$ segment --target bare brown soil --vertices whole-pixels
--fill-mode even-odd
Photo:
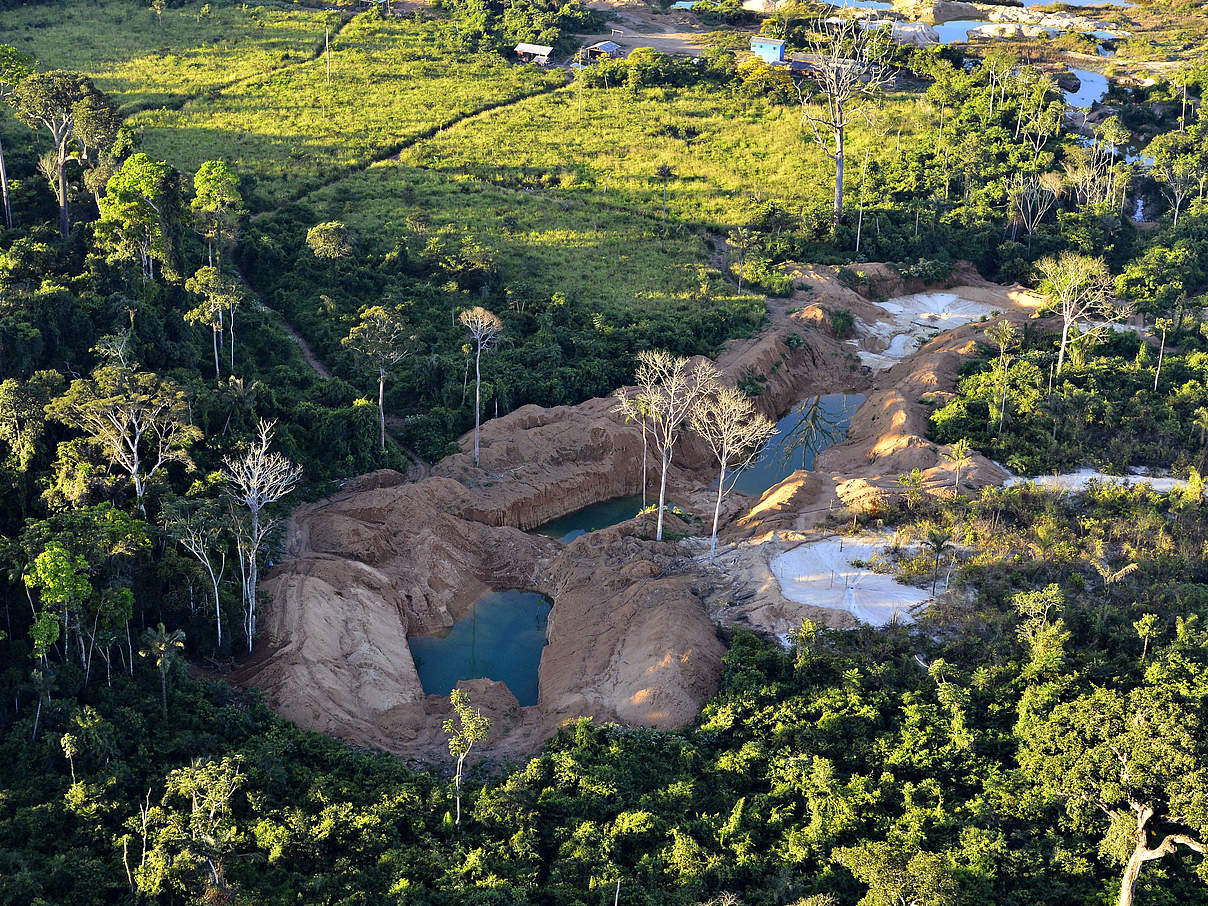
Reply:
[[[641,491],[641,431],[613,415],[611,398],[547,410],[530,405],[482,425],[480,467],[473,465],[471,438],[418,482],[389,471],[362,476],[331,499],[300,507],[290,520],[287,561],[274,569],[264,587],[271,598],[261,622],[267,638],[234,678],[265,689],[274,708],[303,726],[403,754],[432,759],[443,753],[447,699],[423,695],[406,637],[451,624],[487,588],[526,588],[554,599],[536,706],[521,708],[503,685],[481,679],[465,686],[494,724],[486,752],[498,758],[530,753],[566,721],[581,717],[668,729],[689,723],[718,686],[723,649],[716,624],[733,623],[779,634],[808,615],[841,626],[851,621],[843,614],[784,601],[767,566],[768,558],[840,506],[868,504],[893,489],[897,475],[919,466],[936,489],[950,485],[950,470],[926,436],[922,394],[951,391],[960,359],[972,350],[985,325],[974,324],[941,334],[889,371],[869,373],[827,327],[826,309],[847,308],[868,325],[878,322],[875,299],[919,291],[888,267],[867,265],[868,284],[858,293],[842,285],[832,268],[801,268],[797,297],[770,303],[770,323],[758,336],[731,344],[717,364],[732,381],[753,374],[766,379],[757,404],[774,418],[808,395],[846,389],[868,393],[845,442],[822,452],[812,473],[796,473],[756,501],[735,494],[726,507],[725,549],[714,566],[704,563],[699,539],[655,543],[640,519],[582,537],[569,545],[523,531],[593,503]],[[711,513],[712,463],[700,445],[687,441],[676,454],[671,497],[697,513]],[[987,284],[966,267],[950,280],[962,295],[978,293],[1018,318],[1028,314],[1030,300],[1016,291]],[[982,459],[966,472],[970,484],[1000,480],[1000,470]],[[702,531],[671,519],[669,539]],[[861,348],[884,350],[886,337],[860,336]],[[803,340],[795,349],[784,342],[791,333]]]

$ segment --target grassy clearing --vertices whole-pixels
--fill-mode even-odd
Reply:
[[[506,103],[562,82],[563,75],[509,64],[496,55],[461,53],[451,46],[452,33],[439,22],[407,20],[380,21],[363,16],[351,21],[332,44],[330,84],[325,59],[319,58],[240,83],[224,91],[199,98],[178,110],[150,110],[137,116],[148,152],[189,171],[207,159],[222,158],[257,181],[257,207],[296,197],[345,168],[363,167],[428,131],[493,104]]]
[[[469,234],[490,251],[506,286],[541,296],[561,293],[590,310],[603,313],[611,324],[629,325],[640,322],[652,308],[690,320],[701,315],[692,293],[700,291],[697,266],[709,262],[713,251],[701,237],[676,229],[664,245],[660,241],[660,223],[656,217],[584,203],[578,199],[561,199],[534,191],[515,190],[464,177],[458,178],[388,162],[325,188],[305,199],[317,219],[340,219],[348,224],[364,247],[381,255],[409,233],[408,220],[420,215],[431,234],[449,226]],[[731,287],[715,286],[719,302],[737,298]]]
[[[85,3],[35,4],[4,10],[3,40],[36,57],[42,68],[69,68],[92,74],[99,88],[128,110],[177,103],[189,96],[311,57],[321,45],[324,33],[324,13],[313,10],[291,10],[211,2],[211,14],[200,18],[201,2],[166,9],[159,20],[146,4],[122,0],[94,0]]]
[[[452,175],[467,175],[518,188],[535,188],[621,208],[662,212],[662,183],[653,177],[657,165],[667,162],[675,173],[668,186],[670,217],[718,227],[742,222],[755,202],[772,198],[793,207],[829,198],[833,166],[802,129],[798,108],[726,95],[710,88],[584,91],[583,118],[578,117],[578,90],[570,87],[490,113],[417,144],[403,153],[400,160]],[[872,148],[873,158],[894,153],[897,132],[886,134],[859,120],[849,131],[848,191],[856,191],[864,147]],[[930,111],[911,97],[899,94],[886,99],[877,121],[902,125],[903,144],[930,122]]]

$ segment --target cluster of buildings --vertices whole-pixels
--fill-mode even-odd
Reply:
[[[582,49],[575,62],[591,62],[604,58],[624,56],[623,46],[611,40],[603,40]],[[531,63],[543,66],[550,64],[554,47],[521,42],[513,49],[520,62]]]

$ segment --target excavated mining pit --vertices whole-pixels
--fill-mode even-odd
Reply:
[[[449,456],[418,482],[388,470],[355,478],[330,499],[297,507],[289,522],[285,559],[264,582],[263,640],[233,679],[265,690],[274,709],[300,725],[357,743],[425,759],[444,755],[448,697],[424,694],[407,639],[452,626],[488,590],[536,591],[554,601],[538,672],[537,704],[522,708],[504,684],[478,678],[460,683],[493,724],[485,750],[497,758],[531,753],[563,723],[578,717],[667,729],[687,725],[718,686],[724,649],[717,627],[728,622],[782,635],[808,616],[839,627],[855,623],[852,613],[785,598],[771,566],[775,559],[810,538],[815,525],[836,506],[861,505],[892,488],[896,476],[917,466],[936,485],[949,475],[934,445],[925,439],[926,415],[920,395],[952,390],[959,360],[972,351],[984,325],[915,320],[895,298],[941,289],[970,302],[1024,318],[1037,302],[1019,290],[988,284],[965,265],[942,288],[908,282],[884,265],[864,265],[868,281],[859,293],[840,284],[834,268],[806,268],[793,272],[799,288],[794,298],[769,302],[770,322],[755,338],[731,343],[716,362],[731,381],[755,374],[763,379],[757,406],[776,419],[806,396],[845,390],[866,394],[843,441],[818,454],[812,472],[796,471],[757,499],[734,493],[723,506],[723,547],[714,565],[702,558],[700,537],[655,543],[638,519],[582,535],[567,543],[529,531],[592,504],[641,493],[642,433],[613,414],[611,398],[551,409],[527,406],[482,425],[480,466],[467,451]],[[691,512],[712,515],[713,466],[707,450],[686,435],[669,480],[669,496]],[[856,347],[835,339],[827,327],[826,311],[845,307],[857,317]],[[1003,481],[1002,471],[980,457],[965,473],[973,484]],[[670,516],[671,537],[707,535],[708,519],[686,524]],[[924,338],[918,352],[906,353],[915,336]]]

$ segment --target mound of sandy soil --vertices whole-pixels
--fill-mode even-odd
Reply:
[[[597,502],[641,493],[642,438],[640,428],[614,414],[615,398],[591,399],[581,404],[547,409],[530,404],[482,425],[479,466],[473,464],[471,433],[461,439],[462,452],[449,456],[432,468],[432,474],[453,479],[473,490],[473,498],[462,510],[464,517],[492,525],[509,525],[528,530]],[[853,372],[841,346],[819,327],[818,312],[779,312],[770,325],[751,339],[733,342],[716,362],[725,379],[735,383],[747,375],[760,377],[762,390],[756,400],[757,407],[775,419],[815,387],[844,382],[858,385],[864,380]],[[709,494],[696,495],[711,482],[712,458],[706,446],[685,430],[668,483],[678,501],[706,506]],[[657,489],[654,466],[649,470],[650,492]],[[794,334],[800,341],[793,349],[784,341]]]
[[[629,724],[672,729],[690,722],[717,690],[724,648],[694,589],[694,576],[674,561],[681,556],[677,544],[642,542],[628,534],[632,525],[587,534],[574,541],[550,568],[550,583],[557,592],[548,630],[549,645],[540,665],[540,709],[561,719],[582,714]]]
[[[945,288],[961,299],[1024,316],[1029,308],[1011,289],[991,286],[963,267],[941,288],[904,280],[890,267],[867,264],[861,293],[841,284],[833,268],[803,268],[794,273],[801,290],[793,299],[770,301],[770,324],[754,338],[730,344],[717,363],[729,380],[754,379],[762,388],[756,404],[776,418],[807,395],[861,389],[869,398],[855,415],[846,441],[820,454],[812,472],[798,472],[755,501],[735,494],[725,509],[727,546],[712,566],[698,557],[699,539],[655,544],[635,522],[590,534],[568,545],[523,531],[597,502],[641,492],[641,431],[614,416],[611,398],[548,410],[530,405],[482,425],[480,467],[472,464],[470,435],[462,439],[462,452],[446,458],[418,482],[389,471],[363,476],[326,501],[299,507],[291,517],[286,560],[268,576],[260,646],[234,679],[266,690],[275,709],[302,725],[359,743],[426,758],[443,756],[447,698],[423,695],[406,638],[452,624],[487,589],[523,588],[548,594],[553,600],[536,707],[520,707],[504,685],[477,679],[466,687],[494,723],[488,751],[507,756],[531,753],[565,721],[580,716],[654,727],[677,727],[691,721],[720,682],[722,649],[711,618],[780,633],[799,625],[803,615],[836,625],[855,625],[854,615],[822,600],[794,601],[784,559],[786,597],[770,563],[834,508],[892,492],[896,476],[918,466],[936,488],[949,484],[952,474],[928,440],[922,394],[950,390],[961,358],[974,349],[983,325],[971,324],[937,334],[929,321],[919,328],[928,339],[918,354],[894,362],[916,309],[897,297]],[[677,453],[670,497],[699,513],[711,514],[713,463],[701,445],[687,438]],[[854,348],[831,337],[827,311],[847,307],[862,325]],[[967,484],[1002,479],[1001,469],[981,460],[965,471]],[[857,353],[887,355],[885,371],[861,368]],[[671,522],[676,533],[699,533],[702,525]]]
[[[271,600],[260,618],[261,650],[234,676],[238,681],[264,689],[276,710],[301,725],[357,742],[391,748],[422,707],[424,695],[407,643],[407,636],[449,626],[489,587],[533,587],[538,573],[552,560],[560,546],[549,539],[461,518],[472,499],[471,491],[448,479],[434,478],[407,484],[398,473],[383,471],[349,484],[340,494],[323,502],[299,506],[291,518],[286,562],[273,569],[262,587]]]
[[[866,402],[856,411],[844,441],[819,453],[811,472],[798,471],[770,489],[726,527],[722,537],[729,545],[718,560],[727,566],[714,574],[709,603],[717,618],[779,636],[799,626],[803,616],[834,627],[850,626],[869,616],[802,585],[780,557],[798,545],[818,540],[818,526],[850,507],[867,511],[902,492],[896,478],[919,468],[927,490],[939,494],[953,494],[955,467],[943,457],[944,449],[927,438],[930,407],[924,398],[942,399],[953,391],[961,361],[976,352],[988,323],[970,320],[995,311],[1018,322],[1034,315],[1040,300],[1017,287],[993,285],[960,268],[954,273],[952,285],[921,295],[919,286],[892,280],[882,267],[870,265],[865,271],[870,283],[859,292],[841,285],[825,268],[805,273],[806,295],[818,309],[847,308],[856,316],[858,330],[851,352],[876,362],[881,369],[870,373]],[[1010,477],[1002,467],[979,455],[961,469],[961,489],[1002,483]],[[903,358],[885,354],[896,344],[907,353]],[[876,294],[888,295],[882,303],[867,297]],[[923,339],[916,351],[915,336]],[[820,391],[843,389],[836,385]]]

